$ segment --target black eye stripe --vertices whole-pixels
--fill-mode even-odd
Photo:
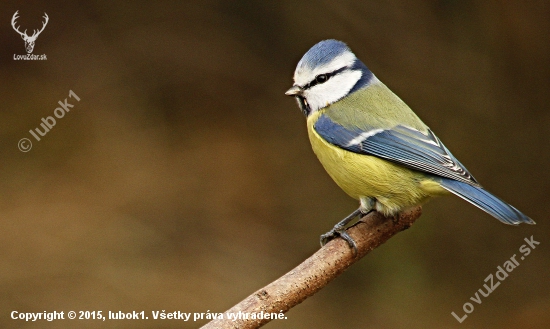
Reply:
[[[303,86],[302,89],[306,90],[320,83],[323,83],[327,81],[332,77],[342,72],[347,69],[349,68],[346,66],[329,73],[317,75],[311,82]],[[318,81],[321,76],[325,76],[326,78],[324,81],[320,82]]]

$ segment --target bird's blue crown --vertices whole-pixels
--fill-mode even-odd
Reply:
[[[344,52],[351,52],[350,48],[343,42],[332,39],[328,39],[330,40],[325,40],[318,43],[312,47],[307,51],[299,62],[297,66],[300,67],[304,67],[310,69],[310,70],[316,67],[324,65],[329,63]]]

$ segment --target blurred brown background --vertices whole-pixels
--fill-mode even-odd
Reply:
[[[358,206],[329,179],[310,148],[303,117],[293,100],[282,93],[291,86],[294,67],[305,51],[321,39],[334,38],[345,41],[374,73],[413,108],[485,187],[537,220],[537,226],[508,227],[456,197],[442,198],[427,204],[419,222],[370,254],[322,291],[287,313],[288,319],[267,324],[267,328],[542,328],[550,327],[550,228],[548,224],[550,140],[550,5],[546,1],[513,2],[502,0],[476,1],[224,1],[187,2],[70,2],[66,1],[30,2],[3,1],[0,5],[0,93],[2,108],[0,112],[0,328],[196,328],[205,323],[168,320],[23,322],[9,319],[11,311],[29,312],[82,310],[125,311],[150,311],[222,312],[260,287],[282,275],[318,249],[318,237]],[[489,274],[515,254],[529,236],[541,243],[480,306],[470,301]],[[25,54],[23,41],[9,24],[16,9],[22,29],[39,28],[44,11],[51,19],[36,43],[34,54],[47,54],[47,61],[14,61],[13,54]],[[38,143],[29,133],[67,97],[70,89],[81,99],[69,113]],[[476,308],[461,325],[452,317],[451,311],[463,316],[466,301]],[[34,141],[31,152],[19,152],[17,142],[25,137]]]

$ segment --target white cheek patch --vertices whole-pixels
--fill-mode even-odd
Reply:
[[[356,83],[361,79],[362,73],[360,70],[347,70],[330,78],[328,81],[322,84],[318,84],[304,91],[304,95],[309,105],[312,112],[329,105],[337,101],[346,96]]]
[[[303,86],[314,80],[317,75],[329,73],[348,66],[352,66],[357,58],[352,52],[347,52],[343,53],[336,57],[328,63],[321,66],[316,67],[312,70],[306,67],[300,67],[295,71],[294,80],[296,85]]]

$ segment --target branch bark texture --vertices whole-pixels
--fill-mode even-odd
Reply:
[[[342,273],[350,266],[369,252],[385,242],[395,234],[410,227],[421,214],[421,207],[416,207],[405,211],[395,217],[385,217],[377,212],[372,212],[347,230],[348,234],[353,238],[357,245],[358,251],[356,256],[345,240],[338,238],[334,239],[298,266],[278,279],[252,294],[242,301],[224,313],[223,319],[216,319],[203,326],[201,329],[247,329],[258,328],[272,320],[268,319],[250,319],[238,318],[228,319],[227,314],[245,314],[274,313],[285,312],[303,301],[317,292]]]

